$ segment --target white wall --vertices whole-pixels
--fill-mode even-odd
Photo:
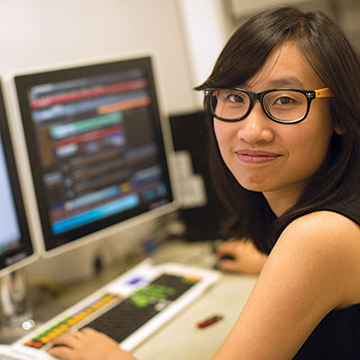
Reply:
[[[191,81],[192,87],[199,85],[209,76],[217,58],[225,44],[229,35],[227,27],[227,19],[224,10],[223,1],[219,0],[179,0],[179,5],[180,15],[183,30],[185,43],[187,50],[191,76]],[[202,99],[202,94],[197,94],[197,103],[201,107]]]
[[[184,43],[176,0],[0,0],[0,75],[32,67],[46,66],[85,59],[114,55],[147,49],[152,49],[158,54],[161,84],[167,108],[170,113],[186,112],[194,107],[194,97]]]

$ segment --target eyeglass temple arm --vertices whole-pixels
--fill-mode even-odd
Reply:
[[[323,89],[319,89],[315,90],[315,94],[316,98],[321,98],[332,97],[334,96],[330,89],[328,88],[321,88]]]

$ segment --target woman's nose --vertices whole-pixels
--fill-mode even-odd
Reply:
[[[239,122],[238,138],[250,144],[255,144],[261,142],[272,142],[275,136],[272,127],[272,122],[266,115],[263,110],[259,101],[255,101],[253,106],[248,116]]]

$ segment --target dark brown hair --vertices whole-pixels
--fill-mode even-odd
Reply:
[[[215,87],[234,87],[245,82],[257,73],[268,57],[275,46],[290,39],[295,40],[305,57],[324,84],[331,89],[336,97],[329,99],[334,122],[347,130],[343,136],[333,133],[327,158],[320,170],[314,175],[295,205],[280,217],[276,219],[262,194],[248,191],[240,186],[222,160],[216,141],[212,126],[210,126],[211,148],[211,166],[216,187],[230,214],[230,218],[225,227],[228,236],[244,237],[252,239],[259,250],[269,253],[281,232],[293,219],[315,210],[321,209],[340,201],[349,201],[358,195],[360,179],[360,63],[358,55],[337,25],[326,15],[321,12],[303,12],[294,7],[284,7],[263,12],[249,20],[234,33],[221,53],[210,76],[197,90]]]

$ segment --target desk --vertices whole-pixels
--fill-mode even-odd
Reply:
[[[218,283],[152,336],[133,351],[134,356],[141,360],[207,360],[211,359],[230,331],[247,299],[256,281],[257,276],[225,273]],[[212,242],[189,243],[178,241],[171,241],[158,248],[153,257],[154,262],[176,262],[206,268],[211,268],[216,260],[212,250]],[[87,283],[68,288],[62,296],[35,309],[42,315],[44,322],[94,291],[94,287],[99,288],[111,279],[105,274]],[[224,319],[204,329],[197,328],[196,323],[216,314],[221,314]]]
[[[134,356],[141,360],[210,360],[224,340],[234,324],[252,289],[256,281],[257,276],[234,274],[223,274],[221,281],[168,324],[156,333],[133,352]],[[208,243],[171,243],[158,251],[154,258],[159,261],[172,261],[209,268],[213,265],[215,259]],[[196,323],[215,314],[221,314],[225,317],[215,324],[203,329],[197,329]]]

